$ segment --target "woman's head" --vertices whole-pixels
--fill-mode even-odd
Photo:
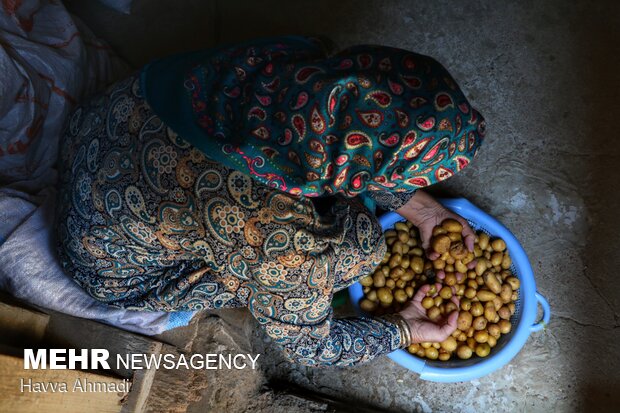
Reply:
[[[193,70],[186,83],[198,121],[205,132],[227,156],[237,161],[237,166],[257,179],[291,193],[313,196],[342,192],[351,195],[369,190],[411,191],[448,178],[467,166],[476,154],[484,135],[484,121],[478,112],[470,106],[464,95],[446,69],[432,58],[400,49],[378,46],[355,46],[328,58],[310,42],[306,47],[284,42],[268,43],[228,49]]]

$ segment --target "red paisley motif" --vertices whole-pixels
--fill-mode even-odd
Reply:
[[[365,98],[365,100],[370,100],[374,102],[378,105],[383,108],[387,108],[390,105],[391,101],[391,96],[387,93],[383,91],[377,90],[376,91],[372,91],[367,94]]]
[[[311,128],[314,132],[318,134],[322,134],[326,129],[326,123],[324,117],[320,113],[318,108],[318,104],[315,104],[311,110],[310,115],[310,122]]]
[[[356,114],[357,112],[358,117],[365,126],[373,128],[376,128],[380,126],[383,120],[383,113],[377,110],[369,110],[365,111],[356,109]]]
[[[294,114],[291,119],[292,124],[293,128],[297,133],[298,134],[298,138],[300,141],[305,137],[306,131],[306,126],[304,118],[299,114]]]
[[[358,148],[362,146],[367,146],[372,148],[372,142],[371,138],[362,132],[358,131],[353,131],[346,135],[345,140],[345,144],[347,149],[354,149]]]

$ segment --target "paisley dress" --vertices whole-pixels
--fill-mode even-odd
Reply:
[[[355,364],[399,348],[401,337],[396,325],[384,320],[364,317],[337,319],[332,317],[331,301],[333,294],[371,272],[382,258],[386,249],[378,222],[357,198],[334,198],[331,206],[322,212],[310,198],[298,198],[255,181],[243,174],[209,158],[176,134],[155,115],[142,96],[139,79],[135,76],[117,84],[77,109],[69,119],[62,145],[59,165],[61,172],[58,224],[60,258],[66,272],[93,297],[114,306],[140,310],[159,310],[170,311],[246,307],[292,361],[314,366]]]

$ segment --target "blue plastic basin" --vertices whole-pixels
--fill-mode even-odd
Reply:
[[[510,333],[502,336],[486,358],[473,357],[468,360],[452,359],[448,361],[433,361],[417,357],[404,350],[397,350],[388,356],[402,366],[420,374],[421,379],[438,382],[454,382],[467,381],[484,376],[503,367],[521,350],[531,332],[539,331],[549,323],[551,312],[547,300],[537,292],[534,276],[528,257],[520,244],[513,234],[497,220],[478,208],[467,200],[462,198],[439,200],[443,205],[468,220],[474,230],[481,230],[494,237],[500,237],[505,241],[513,263],[511,270],[520,281],[519,298],[516,303],[516,311],[510,321],[513,327]],[[359,314],[364,314],[358,305],[363,296],[362,285],[357,283],[349,287],[349,293],[352,303]],[[396,213],[390,212],[380,217],[379,221],[384,231],[393,227],[395,223],[405,219]],[[543,309],[542,321],[536,322],[538,303]]]

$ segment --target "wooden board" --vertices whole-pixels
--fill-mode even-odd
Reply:
[[[121,409],[121,400],[125,397],[126,393],[120,393],[97,391],[82,392],[73,390],[74,383],[78,380],[85,386],[85,382],[96,383],[114,383],[118,388],[124,380],[77,370],[23,370],[23,358],[0,354],[0,412],[23,413],[57,412],[70,413],[118,413]],[[32,383],[38,382],[47,383],[67,383],[67,392],[32,392],[21,386],[22,381],[29,383],[28,379],[32,379]]]
[[[2,333],[0,340],[1,344],[17,347],[32,347],[38,345],[44,335],[49,321],[49,315],[21,305],[14,301],[10,302],[4,297],[0,297],[0,330]]]

